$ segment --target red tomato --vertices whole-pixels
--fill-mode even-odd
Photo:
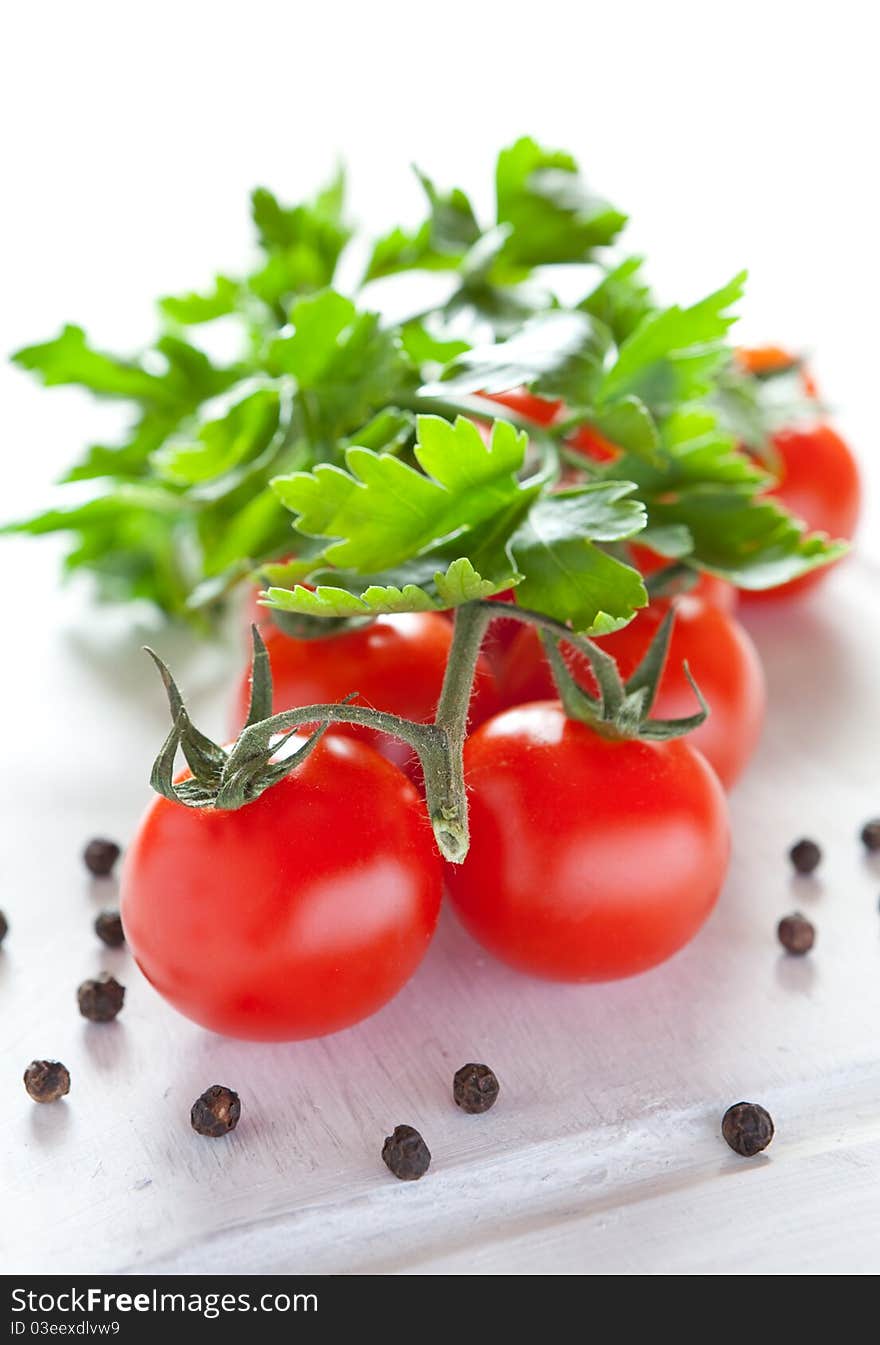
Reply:
[[[833,539],[850,540],[855,533],[861,508],[861,482],[856,460],[847,445],[828,424],[818,423],[785,429],[775,435],[773,441],[781,466],[781,479],[768,493],[804,522],[811,531],[823,532]],[[764,600],[795,595],[810,590],[823,581],[831,567],[825,566],[771,589],[747,593],[749,600]]]
[[[128,942],[141,969],[159,993],[187,1017],[219,1033],[254,1040],[294,1040],[331,1033],[368,1017],[400,990],[420,962],[435,927],[441,895],[441,866],[424,808],[413,787],[398,770],[366,746],[340,738],[325,738],[300,767],[251,803],[236,811],[192,810],[158,796],[150,806],[126,859],[122,880],[121,910]]]
[[[452,639],[452,624],[436,613],[414,613],[380,617],[366,626],[325,639],[297,640],[272,627],[263,631],[272,670],[274,712],[305,705],[338,701],[355,691],[360,703],[422,723],[434,718]],[[367,728],[339,726],[334,732],[369,743],[384,756],[418,777],[420,768],[410,749],[400,741]],[[471,709],[471,724],[476,726],[499,708],[495,677],[485,659],[479,658]],[[235,728],[245,721],[250,694],[250,674],[242,680],[235,707]]]
[[[551,401],[531,393],[524,389],[516,389],[508,392],[491,394],[487,393],[480,394],[490,400],[507,407],[524,418],[540,426],[550,426],[564,406],[561,401]]]
[[[660,744],[605,740],[582,723],[567,720],[557,702],[542,702],[507,711],[489,721],[466,741],[464,759],[469,787],[471,846],[463,865],[448,867],[447,882],[453,902],[465,926],[487,950],[518,969],[554,980],[597,981],[632,975],[665,960],[692,938],[713,908],[725,875],[729,851],[727,811],[721,786],[701,755],[681,739]]]
[[[765,715],[766,691],[762,666],[753,644],[738,622],[721,610],[690,594],[675,599],[676,620],[653,714],[657,719],[690,716],[699,708],[681,665],[686,661],[710,708],[709,718],[687,738],[689,743],[703,753],[728,789],[740,775],[757,746]],[[502,697],[508,705],[555,696],[555,686],[538,637],[533,628],[524,627],[509,651],[501,686]],[[668,601],[658,600],[642,611],[623,629],[596,642],[616,658],[622,677],[629,678],[644,655],[668,607]],[[563,647],[566,662],[580,684],[595,693],[596,687],[587,659],[570,647]]]
[[[694,586],[688,591],[691,596],[696,596],[730,614],[735,611],[739,600],[739,592],[732,583],[705,572],[700,572]],[[648,576],[674,563],[646,547],[634,543],[631,547],[634,562],[643,575]]]

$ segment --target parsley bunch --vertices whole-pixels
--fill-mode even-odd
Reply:
[[[160,331],[153,345],[134,357],[93,350],[81,328],[67,325],[55,340],[18,351],[13,359],[48,385],[74,384],[132,407],[130,430],[120,443],[91,445],[63,479],[95,482],[93,499],[7,526],[6,531],[70,534],[66,569],[91,571],[106,598],[149,601],[170,616],[204,621],[235,583],[259,573],[275,608],[308,617],[359,619],[378,613],[453,607],[515,586],[519,603],[586,633],[604,633],[626,622],[648,598],[625,545],[635,535],[675,563],[707,569],[746,587],[772,586],[833,558],[839,552],[761,494],[769,478],[757,461],[769,427],[742,376],[733,376],[727,336],[744,282],[742,275],[691,307],[658,307],[643,277],[642,261],[614,249],[626,217],[587,188],[572,157],[523,138],[497,156],[495,219],[482,223],[463,190],[442,191],[422,173],[426,214],[417,229],[394,228],[371,245],[355,238],[346,214],[341,173],[312,200],[288,208],[262,187],[251,198],[260,258],[245,275],[218,274],[209,290],[159,300]],[[447,276],[443,299],[394,323],[382,317],[382,289],[389,276],[428,271]],[[549,426],[538,430],[486,397],[521,387],[560,404]],[[234,326],[238,358],[217,364],[199,344],[199,330],[212,322]],[[601,464],[572,451],[572,435],[585,426],[617,445],[616,459]],[[581,299],[565,305],[553,279],[561,266],[581,268]],[[338,280],[341,256],[363,255],[361,282],[344,294]]]

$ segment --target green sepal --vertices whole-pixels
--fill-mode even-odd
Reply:
[[[191,808],[233,810],[249,803],[300,765],[315,747],[329,726],[323,722],[295,752],[277,761],[279,745],[275,739],[244,759],[240,753],[233,764],[232,754],[200,732],[191,721],[173,676],[161,658],[148,647],[147,652],[158,669],[166,690],[173,721],[172,727],[153,765],[150,782],[153,789],[167,799]],[[269,719],[272,707],[272,680],[267,650],[255,625],[252,629],[253,646],[251,702],[245,729]],[[174,765],[178,748],[182,751],[192,773],[191,780],[174,781]]]
[[[268,718],[272,714],[273,690],[271,668],[267,649],[256,623],[251,625],[253,653],[251,675],[251,689],[248,714],[245,723],[245,727]]]
[[[540,620],[540,635],[565,713],[568,717],[585,723],[604,736],[615,739],[636,739],[648,741],[662,741],[683,736],[703,724],[710,710],[685,662],[682,667],[700,708],[692,715],[674,719],[649,719],[666,663],[675,616],[674,608],[670,607],[636,670],[624,684],[615,660],[589,640]],[[576,680],[567,666],[560,647],[562,643],[569,644],[588,659],[600,690],[598,698],[585,691]]]

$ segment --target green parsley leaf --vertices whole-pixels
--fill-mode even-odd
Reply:
[[[516,472],[522,467],[527,440],[508,423],[496,422],[488,446],[473,423],[461,417],[452,425],[436,416],[419,416],[416,456],[421,472],[392,456],[354,447],[346,452],[347,471],[321,464],[310,474],[299,473],[272,482],[283,503],[297,514],[296,529],[308,536],[333,539],[324,554],[329,563],[365,572],[389,570],[450,538],[460,538],[517,498],[529,498],[531,492],[517,481]]]
[[[339,258],[352,233],[343,218],[344,194],[344,175],[340,169],[334,179],[317,196],[313,202],[290,207],[283,207],[267,188],[257,188],[252,195],[252,212],[260,243],[267,256],[266,264],[249,278],[249,288],[283,319],[288,303],[295,296],[322,289],[332,284]]]
[[[592,426],[606,439],[620,449],[651,461],[656,461],[660,445],[660,438],[656,423],[644,403],[634,396],[627,396],[607,406],[582,417],[583,423]]]
[[[254,392],[236,404],[221,418],[204,423],[199,430],[197,443],[170,443],[155,454],[155,463],[160,475],[177,484],[192,485],[219,477],[258,455],[270,444],[279,424],[280,400],[276,390],[266,389]]]
[[[605,481],[542,498],[540,485],[521,485],[516,475],[523,465],[527,438],[506,421],[495,421],[488,445],[471,422],[461,417],[452,425],[436,416],[418,418],[417,470],[395,458],[355,448],[346,453],[348,472],[327,464],[274,482],[281,500],[298,515],[296,529],[310,537],[331,539],[310,577],[316,592],[297,586],[287,598],[277,586],[269,592],[273,604],[308,615],[349,616],[358,612],[417,610],[454,605],[520,583],[521,600],[580,629],[604,633],[629,619],[646,598],[639,574],[593,544],[629,538],[644,526],[645,513],[629,482]],[[333,583],[325,565],[342,567]],[[357,576],[370,576],[371,583],[357,585]],[[436,562],[447,556],[445,572]]]
[[[173,322],[183,326],[202,324],[234,313],[238,307],[241,287],[238,282],[223,275],[218,275],[210,292],[203,294],[192,292],[178,296],[167,296],[159,300],[160,311]]]
[[[450,609],[468,602],[489,597],[514,585],[520,576],[510,574],[495,582],[483,578],[467,558],[462,557],[450,564],[445,571],[435,571],[430,585],[403,582],[401,586],[370,584],[357,593],[338,586],[319,584],[313,589],[297,585],[292,589],[270,587],[266,594],[267,604],[279,610],[324,618],[340,618]]]
[[[510,552],[525,577],[517,589],[517,601],[570,624],[581,633],[606,634],[629,621],[636,609],[645,605],[648,598],[640,574],[594,545],[592,541],[613,541],[632,536],[645,526],[645,510],[639,501],[629,498],[634,490],[632,483],[617,481],[592,484],[579,490],[547,496],[535,504],[510,541]]]
[[[37,374],[45,386],[78,385],[101,397],[122,398],[167,406],[175,400],[173,391],[162,377],[148,372],[133,360],[123,360],[97,351],[90,347],[83,329],[74,325],[66,325],[59,336],[52,341],[19,349],[11,359],[21,367]]]
[[[531,266],[589,260],[595,248],[610,244],[626,221],[626,217],[590,192],[579,177],[575,160],[567,153],[542,149],[532,138],[524,137],[499,154],[496,169],[497,221],[513,226],[505,250],[506,259],[518,265]]]
[[[458,188],[445,193],[440,192],[428,175],[415,170],[427,197],[430,211],[428,218],[416,230],[408,231],[397,227],[376,241],[365,271],[364,283],[386,276],[409,270],[448,270],[458,268],[467,252],[480,237],[480,228],[468,197]]]
[[[330,442],[364,422],[376,408],[392,402],[411,375],[393,333],[381,329],[377,314],[358,311],[352,301],[330,289],[295,303],[290,312],[292,334],[276,337],[269,349],[270,372],[294,376],[300,393],[306,395],[305,409],[310,430]]]
[[[425,395],[463,394],[479,391],[490,393],[506,391],[521,386],[537,387],[548,396],[565,395],[576,388],[582,400],[589,400],[590,387],[597,385],[602,375],[603,358],[608,344],[607,333],[588,314],[560,310],[546,313],[526,321],[516,335],[492,345],[475,347],[460,354],[446,367],[441,378],[421,389]]]
[[[603,322],[619,345],[630,336],[655,307],[649,287],[640,274],[644,259],[638,257],[630,257],[606,273],[598,285],[588,294],[579,307]]]
[[[699,399],[710,391],[714,374],[730,358],[723,341],[735,318],[728,311],[742,295],[746,275],[743,271],[726,286],[686,309],[675,306],[649,314],[621,344],[615,364],[608,369],[597,391],[597,401],[607,404],[629,394],[639,397],[655,415],[667,415],[681,404]]]
[[[653,464],[629,454],[605,470],[634,479],[639,497],[647,505],[649,524],[644,540],[662,553],[683,558],[742,587],[759,589],[774,586],[841,555],[843,547],[806,533],[802,524],[761,493],[771,478],[737,448],[735,440],[723,431],[711,409],[694,407],[672,415],[661,428],[660,460]]]

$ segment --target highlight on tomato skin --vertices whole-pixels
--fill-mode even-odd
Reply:
[[[690,593],[672,600],[677,614],[653,715],[658,718],[676,718],[693,714],[699,707],[683,667],[686,661],[711,711],[703,724],[687,736],[689,744],[703,753],[726,789],[734,786],[758,747],[766,712],[766,684],[762,666],[753,642],[740,624],[721,609]],[[509,649],[500,679],[501,694],[508,706],[556,697],[555,685],[541,643],[533,628],[523,628]],[[595,642],[614,656],[624,680],[636,670],[669,607],[669,600],[657,599],[620,630]],[[562,645],[565,662],[581,686],[596,695],[597,688],[587,659],[571,647]]]
[[[306,705],[339,701],[357,691],[357,702],[419,722],[430,722],[436,710],[452,640],[452,624],[439,613],[410,613],[380,617],[354,630],[324,638],[299,640],[272,626],[262,628],[273,679],[273,713]],[[370,744],[381,755],[394,762],[416,781],[422,776],[419,762],[407,745],[387,735],[361,726],[337,725],[332,733]],[[473,728],[498,710],[499,702],[495,676],[485,656],[479,657],[471,705],[470,724]],[[237,732],[246,718],[250,695],[250,674],[245,674],[240,683],[233,711],[233,727]]]
[[[425,954],[438,919],[443,869],[421,798],[400,771],[364,744],[327,736],[291,774],[237,811],[193,810],[158,796],[149,807],[126,857],[121,886],[121,910],[127,941],[141,970],[157,991],[182,1014],[214,1032],[250,1040],[283,1041],[319,1036],[348,1027],[377,1011],[403,987]]]
[[[692,939],[713,909],[726,874],[729,855],[729,827],[725,797],[717,778],[700,753],[682,739],[662,743],[605,740],[583,723],[566,719],[559,703],[542,701],[503,712],[471,735],[464,748],[471,807],[471,849],[462,866],[450,866],[446,880],[452,903],[464,926],[489,952],[520,971],[551,980],[578,982],[611,980],[640,973],[665,961]]]

